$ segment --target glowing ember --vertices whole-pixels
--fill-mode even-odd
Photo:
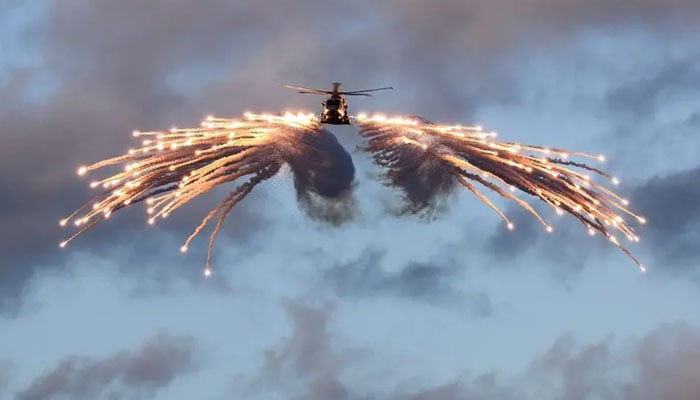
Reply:
[[[284,162],[304,160],[314,150],[303,137],[316,137],[324,130],[312,114],[294,114],[276,115],[246,113],[244,119],[229,119],[209,117],[197,128],[178,129],[174,128],[167,132],[148,132],[134,131],[133,136],[144,139],[140,148],[130,150],[128,154],[80,167],[77,172],[80,176],[101,168],[122,164],[124,171],[91,183],[90,187],[105,189],[59,223],[64,227],[71,219],[80,230],[59,245],[63,247],[118,210],[144,201],[148,204],[149,224],[153,224],[160,218],[164,218],[190,201],[219,185],[248,177],[247,181],[241,184],[213,209],[187,239],[180,250],[186,252],[190,243],[213,219],[218,218],[210,238],[205,275],[209,277],[213,244],[225,218],[232,208],[248,195],[257,184],[275,175]]]
[[[368,139],[367,149],[379,165],[387,168],[386,175],[391,185],[405,189],[409,201],[415,202],[418,209],[434,197],[447,190],[457,183],[465,187],[499,215],[511,230],[515,226],[502,211],[476,187],[475,182],[516,203],[534,216],[548,233],[554,230],[529,204],[510,193],[517,189],[532,195],[551,206],[558,213],[566,212],[579,220],[590,233],[600,232],[644,270],[639,261],[612,235],[612,231],[619,231],[632,242],[639,241],[633,229],[618,213],[627,214],[644,223],[644,219],[627,209],[628,201],[602,185],[592,181],[588,175],[571,167],[595,173],[618,185],[619,179],[586,164],[567,160],[575,156],[603,161],[605,156],[494,140],[495,133],[483,132],[481,126],[437,125],[418,117],[396,117],[359,115],[356,119],[362,136]]]

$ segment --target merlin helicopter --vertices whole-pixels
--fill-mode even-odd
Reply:
[[[284,85],[284,87],[297,90],[300,93],[306,94],[327,95],[331,95],[321,103],[324,109],[320,116],[320,122],[325,124],[342,125],[350,125],[350,120],[347,108],[347,103],[344,96],[371,96],[370,92],[393,89],[393,87],[386,87],[363,90],[345,92],[339,90],[341,83],[334,81],[332,90],[324,90],[288,85]]]

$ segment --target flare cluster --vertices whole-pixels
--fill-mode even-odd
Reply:
[[[629,257],[644,272],[644,265],[621,243],[616,234],[620,234],[633,243],[640,240],[623,216],[627,215],[643,225],[646,219],[629,210],[629,201],[593,179],[590,173],[603,177],[615,186],[619,183],[618,179],[597,168],[570,159],[574,157],[590,158],[603,163],[605,156],[569,151],[555,148],[496,141],[496,132],[484,132],[480,126],[446,125],[434,124],[420,117],[394,117],[360,114],[356,118],[361,136],[368,139],[366,150],[372,154],[375,162],[387,169],[386,176],[388,184],[403,189],[409,202],[417,209],[425,207],[439,195],[451,190],[457,185],[465,187],[501,217],[509,229],[514,229],[514,224],[480,189],[484,188],[516,203],[536,218],[549,233],[554,230],[531,205],[516,196],[516,192],[526,192],[552,207],[559,214],[568,213],[577,219],[591,234],[601,233]]]
[[[78,230],[59,246],[64,246],[120,209],[143,202],[147,205],[148,222],[152,224],[220,185],[235,183],[235,188],[208,213],[187,238],[180,249],[185,253],[193,240],[210,223],[214,224],[209,241],[205,274],[209,275],[214,242],[227,216],[258,184],[276,175],[285,164],[290,165],[299,202],[306,205],[310,216],[325,215],[309,209],[315,198],[344,204],[351,195],[355,169],[349,154],[311,113],[288,113],[281,115],[247,113],[240,119],[207,117],[200,127],[149,132],[134,131],[134,137],[142,140],[141,146],[130,150],[126,154],[78,168],[78,174],[83,175],[106,167],[121,166],[123,170],[89,184],[100,192],[59,223],[64,226],[72,222]],[[604,156],[553,148],[498,141],[495,132],[484,132],[480,126],[438,125],[419,117],[372,115],[360,114],[353,119],[366,143],[364,147],[378,165],[386,169],[386,184],[403,190],[411,210],[415,212],[428,208],[438,199],[458,187],[464,187],[499,215],[510,230],[515,225],[482,190],[485,189],[517,204],[538,220],[546,231],[552,232],[553,228],[530,204],[517,196],[518,191],[530,194],[553,208],[556,213],[573,215],[593,236],[599,232],[629,257],[644,272],[644,266],[618,239],[619,234],[633,243],[640,240],[625,216],[643,224],[646,220],[629,209],[629,201],[597,181],[590,174],[600,176],[615,185],[620,181],[600,169],[571,159],[575,157],[604,161]]]
[[[213,244],[227,214],[261,182],[274,176],[285,163],[291,165],[299,191],[316,193],[326,197],[338,196],[350,186],[354,171],[350,159],[332,134],[328,133],[312,114],[288,113],[281,115],[247,113],[240,119],[207,117],[198,128],[173,129],[169,131],[133,132],[133,137],[142,139],[141,147],[129,150],[126,154],[78,168],[77,174],[81,175],[110,166],[121,165],[123,170],[105,178],[91,182],[89,187],[100,190],[98,194],[60,222],[63,227],[72,222],[79,230],[59,245],[63,247],[120,209],[143,202],[147,204],[148,223],[153,224],[159,219],[165,218],[187,203],[220,185],[235,182],[239,185],[209,212],[182,245],[181,251],[186,252],[193,239],[210,223],[215,223],[210,237],[205,274],[209,276]],[[330,184],[313,178],[337,172],[329,168],[338,169],[338,157],[344,174]],[[346,166],[350,161],[350,172]]]

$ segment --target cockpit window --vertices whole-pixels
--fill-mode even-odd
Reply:
[[[335,110],[339,108],[340,104],[340,101],[336,99],[328,99],[326,102],[326,106],[327,108]]]

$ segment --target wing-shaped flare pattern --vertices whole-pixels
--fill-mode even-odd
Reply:
[[[644,272],[644,268],[630,251],[620,243],[615,233],[620,233],[633,243],[640,240],[623,216],[631,216],[642,224],[646,220],[628,209],[628,201],[603,185],[595,182],[588,173],[596,174],[617,184],[618,180],[600,169],[568,159],[574,156],[604,161],[604,156],[495,140],[496,132],[483,132],[480,126],[444,125],[434,124],[419,117],[395,117],[358,115],[356,119],[361,136],[368,139],[366,150],[371,153],[376,163],[386,168],[386,177],[389,184],[401,188],[416,211],[427,206],[438,196],[460,185],[469,190],[502,218],[510,230],[514,228],[513,222],[480,190],[486,188],[500,196],[516,203],[536,218],[548,232],[554,230],[531,205],[516,196],[515,191],[522,191],[534,196],[550,206],[559,214],[568,213],[577,219],[592,234],[601,233],[629,257]]]
[[[212,251],[215,239],[227,214],[261,182],[274,176],[285,163],[291,166],[299,194],[313,192],[324,198],[332,198],[341,195],[349,190],[354,177],[354,169],[349,156],[331,133],[325,130],[313,115],[303,113],[278,115],[246,113],[242,119],[232,119],[208,117],[199,127],[182,129],[174,128],[169,131],[134,132],[134,137],[142,139],[141,147],[129,150],[127,154],[78,168],[78,175],[113,166],[124,166],[122,171],[92,182],[90,186],[101,191],[60,223],[63,227],[71,222],[79,229],[65,241],[61,243],[63,247],[117,211],[142,202],[147,203],[148,222],[152,224],[167,216],[199,196],[227,183],[239,185],[210,211],[185,241],[181,249],[184,253],[193,239],[211,222],[216,221],[210,237],[205,273],[209,274]]]

